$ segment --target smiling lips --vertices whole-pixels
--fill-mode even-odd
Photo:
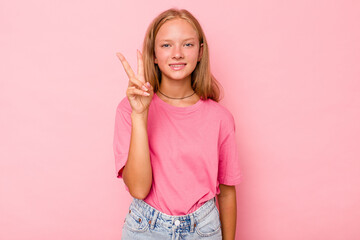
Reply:
[[[186,63],[178,63],[174,64],[169,64],[170,68],[175,71],[178,71],[184,69],[186,65]]]

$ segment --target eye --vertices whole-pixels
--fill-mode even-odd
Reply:
[[[166,48],[171,46],[168,44],[164,44],[162,45],[161,46],[161,47],[165,47]]]
[[[184,45],[188,47],[190,47],[195,45],[191,43],[187,43],[187,44]]]

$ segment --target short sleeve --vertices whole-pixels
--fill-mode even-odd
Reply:
[[[233,116],[229,114],[228,118],[222,122],[222,126],[220,131],[219,144],[219,159],[218,174],[218,178],[219,184],[230,185],[236,185],[242,182],[242,171],[241,171],[239,155],[236,141],[235,128],[235,122]]]
[[[130,104],[126,96],[118,105],[116,110],[115,121],[115,125],[113,143],[113,148],[115,160],[115,166],[116,174],[117,178],[122,178],[122,172],[120,175],[119,172],[125,165],[127,161],[130,143],[131,131],[131,108]],[[129,191],[126,185],[125,186],[126,190]]]

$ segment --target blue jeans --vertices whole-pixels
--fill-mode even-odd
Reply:
[[[222,235],[221,224],[218,210],[215,203],[217,199],[214,197],[206,202],[194,212],[187,215],[175,216],[168,215],[157,210],[142,200],[134,198],[129,208],[129,212],[126,216],[124,225],[122,229],[122,240],[145,240],[154,239],[159,240],[166,239],[177,240],[182,239],[186,240],[201,239],[206,239],[210,240],[217,239],[222,240]]]

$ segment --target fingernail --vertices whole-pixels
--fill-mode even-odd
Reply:
[[[149,96],[150,94],[146,92],[142,93],[146,96]]]
[[[123,60],[125,58],[122,56],[123,55],[119,53],[115,54],[121,59],[119,60]]]
[[[148,90],[143,84],[142,88],[144,91],[148,91]]]
[[[151,86],[149,82],[146,83],[149,88],[151,87],[149,86]]]

